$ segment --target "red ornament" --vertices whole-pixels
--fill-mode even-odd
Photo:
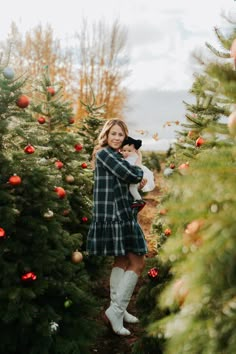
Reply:
[[[4,238],[5,236],[5,230],[2,228],[0,228],[0,238]]]
[[[24,148],[24,152],[28,154],[33,154],[35,152],[35,148],[31,145],[29,144]]]
[[[82,146],[79,142],[78,144],[75,144],[74,147],[76,151],[81,151],[83,148],[83,144]]]
[[[152,279],[156,279],[157,278],[159,273],[157,268],[155,267],[153,268],[151,268],[148,272],[148,276]]]
[[[202,137],[198,137],[198,138],[195,143],[196,147],[199,147],[205,143],[205,141]]]
[[[236,59],[236,39],[234,39],[231,46],[230,50],[230,54],[231,58],[232,58]]]
[[[60,187],[55,187],[55,189],[54,189],[57,194],[61,200],[62,199],[66,196],[66,190],[65,192],[64,188]]]
[[[46,121],[45,117],[39,117],[38,120],[39,125],[40,124],[44,124]]]
[[[55,163],[55,166],[59,169],[61,169],[64,165],[61,161],[57,160]]]
[[[87,162],[86,164],[85,162],[81,164],[81,166],[83,169],[87,168]]]
[[[25,108],[29,105],[30,101],[28,97],[25,95],[21,95],[17,100],[16,102],[17,106],[21,108]]]
[[[175,167],[175,164],[173,163],[171,163],[169,167],[172,169],[176,168]]]
[[[17,185],[21,184],[21,178],[15,174],[9,178],[8,182],[12,185],[14,186]]]
[[[47,91],[51,96],[54,96],[55,94],[55,89],[53,87],[49,87],[48,86]]]
[[[21,276],[21,279],[24,281],[32,281],[36,280],[37,276],[36,277],[35,273],[31,272],[28,272]]]
[[[167,228],[166,228],[164,232],[165,235],[167,236],[171,235],[171,231],[172,233],[171,229]]]
[[[74,124],[75,120],[74,118],[70,118],[69,120],[69,124]]]
[[[88,220],[89,219],[85,216],[83,217],[82,218],[82,222],[86,223]]]

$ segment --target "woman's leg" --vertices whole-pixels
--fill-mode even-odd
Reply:
[[[106,311],[105,313],[115,333],[122,335],[128,335],[131,333],[123,327],[123,317],[132,295],[135,287],[137,283],[138,279],[142,272],[144,267],[144,256],[136,255],[130,252],[127,256],[128,264],[123,276],[119,283],[117,288],[115,301],[112,304]],[[122,260],[117,260],[116,264],[125,264],[119,262]]]

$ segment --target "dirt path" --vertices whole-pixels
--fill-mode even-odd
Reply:
[[[91,350],[91,353],[106,354],[127,354],[132,352],[132,345],[142,333],[142,329],[139,324],[131,325],[130,324],[126,326],[131,332],[131,336],[125,337],[118,336],[113,333],[112,330],[106,327],[102,318],[105,308],[107,308],[109,300],[109,275],[101,284],[99,295],[101,299],[102,306],[101,311],[101,317],[97,320],[101,323],[102,329],[102,333],[97,342]],[[146,257],[154,257],[156,253],[155,252],[155,243],[152,238],[151,231],[151,226],[156,215],[156,207],[158,202],[158,198],[160,194],[157,187],[145,197],[146,205],[142,210],[139,215],[139,222],[144,232],[146,239],[148,243],[149,253]],[[135,315],[136,311],[135,304],[137,295],[139,290],[142,285],[142,277],[138,283],[135,290],[132,298],[128,308],[131,313]]]

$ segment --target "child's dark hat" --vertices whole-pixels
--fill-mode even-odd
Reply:
[[[138,139],[135,139],[129,136],[127,136],[129,137],[125,139],[122,145],[122,146],[127,145],[132,145],[132,143],[137,151],[142,145],[142,140]]]

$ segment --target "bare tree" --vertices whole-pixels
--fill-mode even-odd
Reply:
[[[81,105],[80,100],[84,102],[89,101],[91,93],[91,86],[95,95],[97,105],[105,103],[105,109],[104,118],[113,117],[118,117],[123,118],[123,110],[125,106],[127,98],[127,91],[123,83],[129,74],[128,67],[128,61],[126,43],[127,45],[127,30],[120,25],[117,19],[111,26],[106,25],[102,20],[89,26],[85,19],[82,24],[80,32],[76,34],[76,38],[79,44],[79,50],[76,46],[78,60],[79,84],[78,97],[77,102],[78,106],[78,116],[83,116],[83,105]]]

